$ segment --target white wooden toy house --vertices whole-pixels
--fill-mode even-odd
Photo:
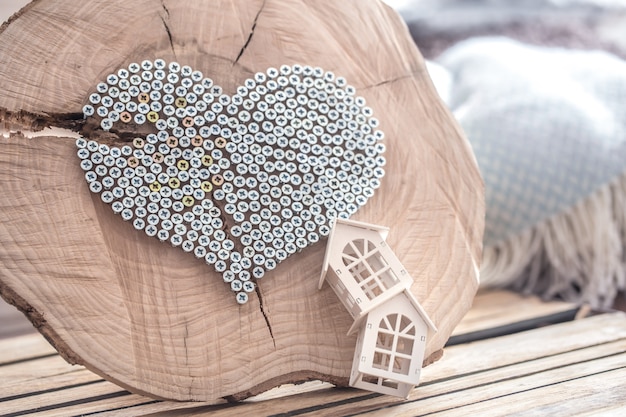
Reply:
[[[407,398],[410,391],[419,381],[428,331],[436,331],[435,326],[410,291],[412,279],[385,240],[388,233],[388,228],[344,219],[337,219],[329,236],[319,287],[326,280],[355,320],[347,334],[359,331],[350,380],[350,386]]]
[[[434,326],[419,304],[409,291],[404,291],[388,301],[372,309],[368,314],[359,330],[350,379],[350,386],[363,389],[406,398],[413,387],[418,385],[423,362],[427,336],[429,330],[436,331]]]

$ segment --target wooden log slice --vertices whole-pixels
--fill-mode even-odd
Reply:
[[[36,0],[3,26],[0,33],[0,110],[4,127],[14,131],[38,130],[46,126],[68,127],[86,137],[98,133],[85,129],[81,109],[97,82],[128,63],[161,58],[200,69],[232,94],[237,86],[256,72],[286,64],[309,64],[345,76],[373,109],[385,134],[387,172],[374,196],[352,218],[392,228],[388,241],[415,281],[411,290],[439,329],[428,341],[426,356],[435,359],[457,323],[470,306],[477,287],[484,212],[482,183],[469,145],[436,94],[420,56],[399,16],[380,1],[241,0],[227,1],[66,1]],[[75,139],[61,135],[28,138],[16,133],[1,139],[0,172],[3,194],[0,204],[0,295],[23,311],[68,362],[80,364],[130,390],[159,398],[210,401],[225,397],[241,399],[284,383],[316,378],[347,386],[356,337],[345,336],[352,320],[328,285],[319,292],[317,284],[325,247],[325,239],[288,258],[258,282],[258,294],[239,307],[220,275],[202,260],[138,231],[122,220],[88,188],[76,154]],[[113,133],[107,140],[120,141]]]

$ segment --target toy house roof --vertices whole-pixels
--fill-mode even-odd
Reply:
[[[404,294],[412,306],[418,313],[422,318],[431,331],[438,332],[436,327],[414,295],[411,293],[409,289],[405,288],[402,292],[396,295]],[[364,319],[370,313],[366,312],[357,318],[349,329],[347,334],[349,335],[356,331],[360,326]],[[375,309],[387,305],[389,306],[390,313],[393,312],[393,300],[395,297],[382,303],[374,308]],[[397,312],[401,313],[400,311]]]
[[[330,233],[328,237],[326,249],[319,282],[319,287],[321,290],[328,268],[329,256],[333,247],[333,238],[338,228],[344,226],[366,230],[370,230],[378,232],[381,236],[383,240],[386,240],[389,232],[389,228],[382,226],[346,219],[336,218]]]

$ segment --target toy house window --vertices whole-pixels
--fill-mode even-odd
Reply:
[[[391,314],[382,318],[379,325],[373,359],[373,367],[389,372],[400,374],[408,375],[411,364],[411,360],[416,334],[416,328],[414,323],[407,317],[400,314]]]
[[[399,282],[397,275],[392,269],[389,264],[381,253],[379,247],[372,242],[366,239],[357,239],[348,243],[343,251],[342,258],[344,264],[363,291],[367,296],[371,300],[379,295]]]

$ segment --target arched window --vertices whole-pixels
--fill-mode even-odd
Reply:
[[[348,243],[343,250],[342,259],[344,264],[363,291],[367,296],[371,300],[379,295],[399,282],[399,279],[380,252],[380,248],[372,242],[366,239],[357,239]]]
[[[391,314],[382,318],[379,325],[376,343],[373,359],[373,367],[390,372],[408,375],[410,370],[412,354],[416,336],[416,327],[409,317],[399,314]]]

